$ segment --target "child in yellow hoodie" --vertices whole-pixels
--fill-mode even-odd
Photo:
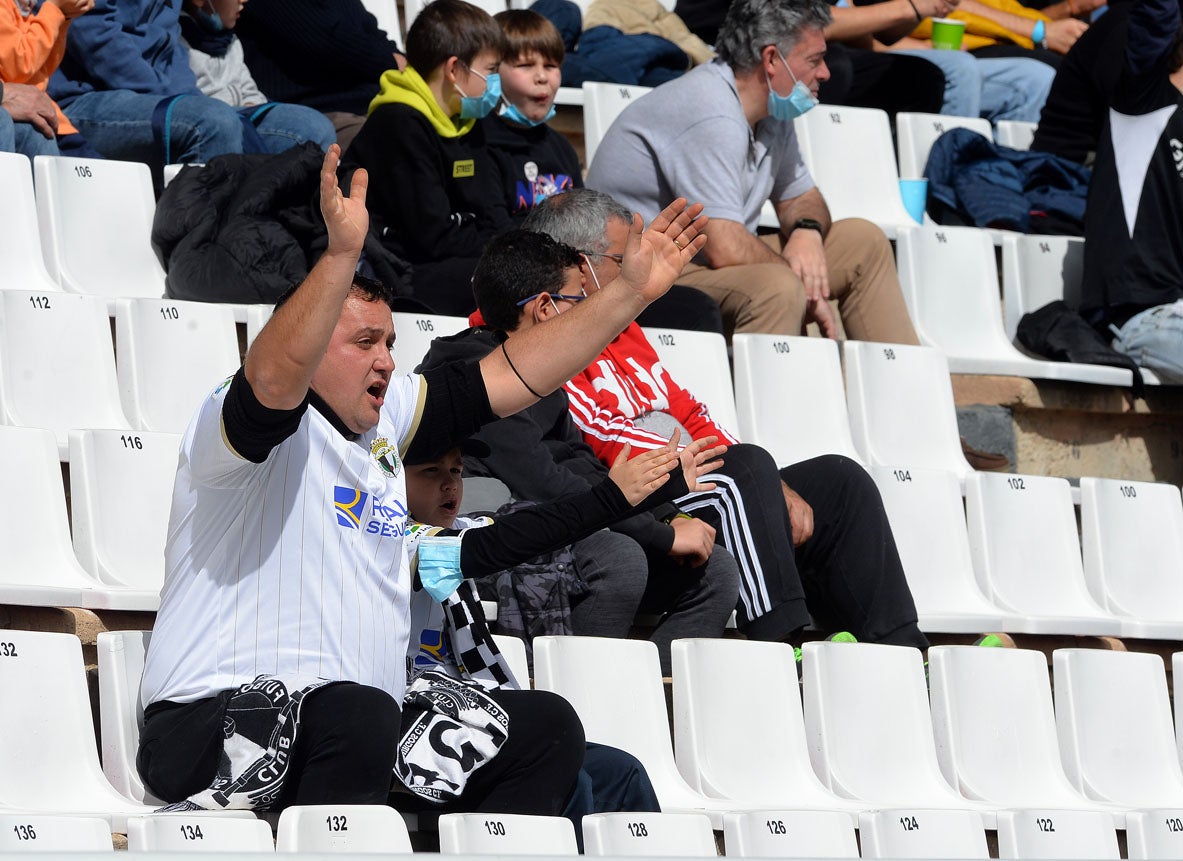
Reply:
[[[372,101],[366,121],[342,161],[343,183],[359,166],[369,170],[368,210],[391,250],[413,264],[412,295],[436,313],[467,316],[475,307],[469,281],[486,240],[509,226],[508,209],[485,149],[484,132],[476,121],[496,109],[501,97],[499,70],[505,39],[498,24],[483,10],[462,0],[434,0],[414,20],[406,39],[407,69],[387,71],[381,78],[379,94]]]

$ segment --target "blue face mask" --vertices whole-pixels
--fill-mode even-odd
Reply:
[[[778,51],[779,58],[794,81],[794,87],[788,96],[782,96],[774,90],[766,73],[766,79],[769,85],[768,106],[769,113],[773,118],[783,121],[790,121],[819,105],[819,101],[804,84],[795,77],[782,54]]]
[[[224,30],[224,25],[220,16],[214,11],[196,7],[192,7],[188,13],[207,31],[211,33],[219,33]]]
[[[423,588],[438,602],[442,602],[457,590],[463,579],[460,567],[461,536],[425,535],[420,541],[418,548],[418,575]]]
[[[462,96],[460,114],[461,119],[481,119],[493,111],[501,100],[501,87],[499,73],[492,73],[487,76],[481,74],[475,70],[469,69],[473,74],[485,80],[486,86],[484,93],[478,97],[468,97],[457,87]]]
[[[556,115],[556,107],[552,104],[544,119],[538,120],[532,120],[525,116],[517,106],[511,102],[506,101],[500,111],[499,115],[503,118],[511,122],[525,126],[534,127],[544,124]]]

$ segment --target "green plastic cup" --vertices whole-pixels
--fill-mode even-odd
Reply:
[[[933,18],[932,23],[932,43],[934,48],[945,50],[960,50],[965,28],[965,22],[960,20],[944,18]]]

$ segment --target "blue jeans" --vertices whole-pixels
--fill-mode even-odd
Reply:
[[[87,93],[74,100],[66,110],[67,116],[94,148],[108,158],[159,164],[166,162],[164,148],[155,141],[152,124],[153,112],[163,97],[122,90]],[[169,162],[204,162],[218,155],[243,152],[243,127],[236,108],[210,97],[196,95],[176,101],[170,117]],[[304,141],[314,141],[325,150],[336,138],[332,124],[322,113],[303,106],[280,104],[269,110],[256,127],[267,151],[276,154]]]
[[[6,110],[0,109],[0,152],[13,152],[25,155],[31,160],[38,155],[58,156],[59,152],[55,139],[46,138],[29,123],[14,121]]]
[[[946,77],[945,101],[941,112],[947,115],[988,118],[993,123],[1003,120],[1037,122],[1055,74],[1055,69],[1037,60],[1026,58],[985,59],[960,51],[925,49],[921,50],[903,50],[898,53],[919,57],[938,66]]]
[[[1133,359],[1138,365],[1154,371],[1164,383],[1183,384],[1183,299],[1173,303],[1152,307],[1133,316],[1119,329],[1114,330],[1113,348]]]

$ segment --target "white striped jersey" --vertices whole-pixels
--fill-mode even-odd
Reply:
[[[203,404],[184,436],[173,497],[161,605],[146,662],[141,692],[144,705],[161,700],[188,702],[234,688],[262,674],[353,681],[383,689],[400,701],[405,687],[409,629],[410,576],[404,549],[407,505],[402,455],[420,423],[426,389],[421,377],[414,375],[392,378],[377,426],[354,440],[345,439],[315,407],[307,407],[297,431],[273,449],[260,465],[242,458],[228,445],[222,425],[222,407],[230,382],[223,383]]]

